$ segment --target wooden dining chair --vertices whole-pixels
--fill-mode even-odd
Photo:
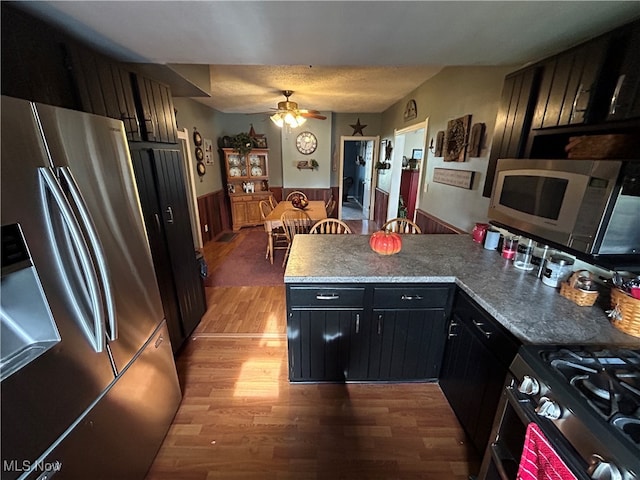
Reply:
[[[395,218],[390,220],[389,220],[382,226],[381,230],[393,232],[401,234],[422,234],[420,227],[414,222],[406,218]]]
[[[288,243],[283,262],[283,267],[286,265],[293,240],[296,234],[304,234],[308,233],[313,223],[311,219],[307,213],[301,210],[293,209],[289,210],[285,210],[281,216],[281,220]]]
[[[286,200],[287,201],[291,201],[295,196],[299,196],[305,198],[303,199],[307,200],[307,195],[300,191],[293,191],[287,195]]]
[[[267,241],[267,248],[265,258],[270,260],[273,264],[273,259],[274,251],[279,249],[283,250],[287,248],[288,242],[283,228],[279,227],[272,230],[268,230],[265,223],[265,230],[267,234],[271,236],[272,240],[271,242]],[[271,203],[265,200],[260,200],[259,205],[262,220],[264,221],[273,210]]]
[[[333,200],[333,195],[332,193],[326,201],[325,204],[325,208],[326,208],[328,212],[328,210]]]
[[[268,201],[269,199],[269,203],[273,210],[277,206],[277,202],[278,203],[273,195],[270,195]]]
[[[328,218],[319,221],[314,224],[311,228],[309,233],[314,234],[351,234],[352,232],[350,228],[347,224],[340,220],[332,218]]]
[[[326,208],[327,213],[327,217],[332,217],[334,214],[336,209],[337,203],[335,199],[332,199],[329,204]]]

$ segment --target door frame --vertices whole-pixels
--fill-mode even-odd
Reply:
[[[402,135],[404,144],[404,135],[418,130],[423,129],[423,139],[421,144],[423,152],[422,159],[419,163],[419,173],[418,188],[416,198],[416,207],[414,213],[414,217],[410,219],[415,221],[415,219],[420,200],[423,185],[425,180],[426,160],[428,151],[426,143],[428,130],[429,116],[425,120],[401,129],[394,129],[394,144],[398,146],[398,137]],[[389,188],[395,192],[389,192],[389,200],[387,212],[387,220],[397,217],[397,206],[399,201],[400,191],[400,181],[402,173],[402,161],[403,151],[395,147],[393,153],[392,169],[391,173],[396,182],[392,182],[392,188]],[[395,208],[390,208],[393,204]]]
[[[350,141],[360,141],[358,142],[370,141],[374,141],[374,147],[370,164],[365,173],[365,181],[370,182],[369,199],[369,212],[367,220],[372,220],[374,216],[375,193],[374,195],[378,175],[374,175],[375,167],[379,150],[380,136],[340,136],[340,158],[338,176],[338,199],[336,199],[338,206],[338,218],[342,219],[342,202],[343,186],[344,160],[345,142]]]

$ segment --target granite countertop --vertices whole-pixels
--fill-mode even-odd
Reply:
[[[607,306],[580,307],[560,295],[558,290],[543,284],[534,274],[514,268],[511,262],[502,258],[496,251],[486,250],[467,235],[404,235],[402,251],[395,255],[385,257],[370,250],[368,235],[295,235],[284,277],[285,283],[376,283],[413,282],[422,283],[449,282],[457,284],[491,315],[525,344],[589,344],[612,345],[640,348],[640,339],[623,333],[611,325],[604,311]]]

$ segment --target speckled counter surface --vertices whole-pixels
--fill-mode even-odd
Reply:
[[[524,343],[541,344],[595,344],[624,346],[640,348],[640,339],[623,333],[610,324],[602,306],[580,307],[560,295],[558,290],[545,285],[531,273],[514,268],[511,262],[504,259],[495,251],[485,250],[481,245],[474,243],[468,235],[407,235],[403,237],[403,251],[391,256],[378,255],[370,249],[367,235],[297,235],[294,240],[284,277],[285,283],[379,283],[412,282],[422,283],[445,282],[456,283],[490,314]]]

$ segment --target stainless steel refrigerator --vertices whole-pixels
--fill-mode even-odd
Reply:
[[[2,128],[1,187],[2,265],[0,300],[1,479],[28,478],[144,478],[178,408],[181,393],[143,221],[122,121],[2,96],[1,105]]]

